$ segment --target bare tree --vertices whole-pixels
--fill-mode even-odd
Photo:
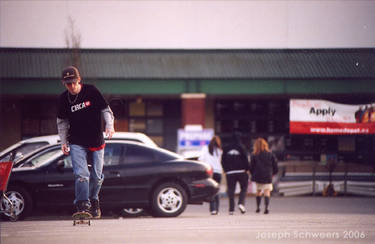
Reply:
[[[65,39],[66,47],[71,50],[71,54],[68,56],[67,65],[73,65],[77,67],[80,67],[81,62],[80,51],[81,39],[81,35],[75,24],[75,20],[70,16],[68,18],[67,28],[65,30]]]

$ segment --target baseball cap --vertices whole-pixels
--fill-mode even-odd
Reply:
[[[73,66],[69,66],[65,68],[64,69],[62,73],[62,79],[63,83],[73,83],[77,81],[80,77],[80,74],[77,68]]]

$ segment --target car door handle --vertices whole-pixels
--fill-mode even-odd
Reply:
[[[110,171],[110,172],[111,175],[115,175],[117,177],[121,177],[121,176],[120,172],[116,171]]]

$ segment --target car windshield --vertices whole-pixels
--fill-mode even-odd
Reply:
[[[53,148],[52,150],[46,151],[41,152],[22,163],[21,164],[19,167],[39,167],[55,159],[60,156],[61,156],[62,153],[60,148]]]

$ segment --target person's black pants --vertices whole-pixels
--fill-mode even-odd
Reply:
[[[215,211],[219,211],[219,200],[220,202],[219,195],[219,191],[210,202],[210,212]],[[221,174],[217,173],[215,173],[213,174],[213,178],[220,186],[221,180]]]
[[[243,173],[238,173],[228,174],[226,175],[227,183],[227,192],[229,199],[229,211],[232,212],[234,211],[234,207],[235,203],[234,199],[236,186],[236,183],[239,182],[241,191],[240,192],[238,203],[244,205],[247,192],[249,175],[245,172],[243,172]]]

